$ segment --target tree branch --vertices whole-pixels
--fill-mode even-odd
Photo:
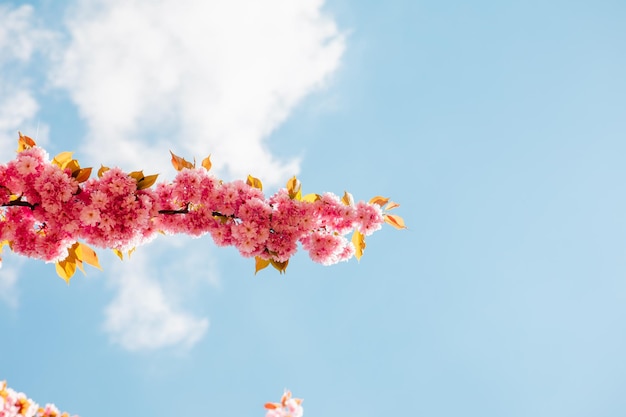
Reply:
[[[0,206],[6,207],[17,206],[29,207],[32,210],[34,210],[38,204],[32,204],[26,201],[18,200],[13,200],[8,203],[2,204]]]

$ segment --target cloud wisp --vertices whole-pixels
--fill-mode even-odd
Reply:
[[[4,303],[9,307],[14,309],[18,307],[19,301],[17,286],[18,272],[15,268],[10,268],[4,267],[2,270],[2,275],[0,278],[0,300]]]
[[[23,5],[16,8],[0,4],[0,150],[13,150],[16,140],[18,130],[31,131],[38,131],[40,142],[45,143],[48,129],[46,125],[42,125],[37,129],[35,120],[39,107],[32,84],[33,80],[31,76],[27,75],[31,69],[32,59],[35,54],[45,52],[55,43],[56,36],[53,32],[43,28],[41,22],[35,18],[33,6]],[[2,151],[0,155],[9,157],[10,153]]]
[[[82,0],[67,19],[71,40],[53,77],[55,84],[67,89],[89,128],[89,137],[84,150],[94,157],[130,169],[141,167],[158,173],[168,169],[168,150],[174,146],[182,154],[201,158],[212,152],[214,156],[214,168],[224,176],[240,178],[252,173],[270,184],[278,184],[298,172],[298,159],[280,160],[271,154],[265,143],[267,136],[285,119],[296,104],[312,91],[322,85],[337,68],[344,49],[344,38],[332,20],[321,11],[322,0],[267,0],[262,2],[247,0],[218,1],[188,0],[183,5],[177,0],[127,0],[91,1]]]
[[[18,135],[18,130],[38,132],[39,142],[46,143],[49,127],[44,124],[38,125],[36,118],[39,107],[33,86],[34,81],[28,72],[32,70],[34,56],[45,51],[54,43],[56,36],[53,32],[45,29],[35,17],[33,7],[29,5],[15,7],[0,4],[0,155],[2,163],[12,158]],[[19,304],[17,286],[19,271],[18,265],[22,263],[17,257],[12,257],[12,266],[5,265],[2,269],[0,279],[0,301],[12,308],[17,308]],[[11,256],[7,252],[4,256]]]
[[[171,285],[167,287],[167,281],[163,275],[168,269],[154,263],[154,255],[164,255],[163,245],[159,248],[151,244],[149,250],[143,247],[128,260],[114,265],[108,278],[115,288],[116,295],[105,311],[104,331],[108,333],[112,341],[130,351],[141,351],[152,350],[176,345],[185,348],[190,348],[203,337],[209,326],[209,319],[197,317],[183,310],[177,302],[181,292]],[[187,282],[187,287],[194,285]],[[172,250],[167,250],[171,255]]]

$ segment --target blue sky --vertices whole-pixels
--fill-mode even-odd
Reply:
[[[169,176],[167,148],[190,157],[210,154],[226,179],[253,173],[275,189],[296,172],[306,192],[352,192],[357,200],[385,194],[397,201],[410,230],[386,228],[370,237],[363,260],[324,268],[298,253],[283,276],[268,270],[253,276],[253,264],[230,249],[216,248],[208,238],[162,237],[123,262],[101,249],[102,272],[92,269],[66,286],[55,274],[53,266],[5,254],[0,281],[0,377],[41,403],[52,402],[83,417],[152,415],[263,416],[262,403],[277,399],[285,386],[304,399],[305,416],[375,416],[393,414],[424,416],[615,416],[625,409],[626,224],[625,169],[626,98],[625,4],[615,1],[489,2],[373,1],[269,1],[258,11],[242,0],[230,7],[190,0],[186,8],[168,0],[151,3],[72,1],[63,6],[44,0],[0,4],[0,61],[0,137],[2,162],[12,159],[17,130],[39,137],[51,154],[72,149],[83,164],[117,163],[127,170],[150,167]]]

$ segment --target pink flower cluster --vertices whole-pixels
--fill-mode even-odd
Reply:
[[[244,257],[255,257],[284,263],[295,253],[299,242],[314,261],[327,265],[347,260],[355,254],[355,247],[345,236],[355,229],[366,236],[381,228],[384,218],[379,205],[362,202],[346,203],[334,194],[328,193],[306,201],[296,198],[284,188],[267,199],[259,189],[240,181],[223,182],[211,175],[203,168],[186,168],[181,170],[172,182],[159,184],[152,189],[138,187],[138,180],[115,167],[80,184],[69,171],[49,162],[47,153],[37,146],[18,153],[16,158],[0,167],[0,235],[0,245],[6,240],[15,253],[52,262],[65,259],[71,246],[80,239],[88,244],[103,248],[130,249],[154,238],[159,231],[167,234],[182,233],[197,237],[209,233],[218,246],[235,246]]]
[[[0,381],[0,417],[70,417],[69,413],[65,412],[61,413],[54,404],[46,404],[45,407],[41,407],[31,399],[27,397],[24,393],[18,392],[8,387],[6,381]],[[298,398],[292,398],[291,391],[285,390],[279,403],[266,403],[264,407],[268,410],[265,417],[302,417],[303,413],[302,400]]]
[[[41,407],[31,399],[27,398],[24,393],[14,391],[13,389],[7,387],[6,381],[0,381],[0,417],[69,417],[68,412],[61,413],[54,404],[48,404],[44,407]]]
[[[283,394],[279,403],[266,403],[264,407],[268,410],[265,417],[302,417],[303,413],[302,400],[298,398],[292,398],[291,391],[285,390]]]

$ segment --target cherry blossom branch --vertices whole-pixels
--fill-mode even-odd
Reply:
[[[44,408],[40,406],[24,394],[7,387],[6,381],[0,381],[0,416],[5,417],[22,417],[26,416],[39,417],[70,417],[67,412],[61,413],[54,404],[46,404]]]
[[[365,248],[365,237],[380,229],[384,221],[399,229],[405,227],[401,217],[387,213],[398,205],[386,198],[375,197],[368,202],[356,202],[347,191],[341,198],[331,193],[302,195],[300,182],[294,177],[287,182],[287,186],[269,197],[263,196],[261,180],[251,176],[245,181],[224,182],[209,174],[210,160],[205,157],[200,168],[172,153],[172,163],[179,172],[173,181],[155,184],[158,175],[144,175],[142,171],[124,172],[118,168],[100,167],[96,177],[91,177],[92,168],[82,168],[71,152],[63,152],[52,159],[27,136],[19,136],[17,158],[0,166],[0,233],[0,249],[4,244],[17,254],[56,263],[57,273],[67,281],[84,261],[99,268],[97,256],[88,245],[112,249],[121,257],[123,253],[153,239],[159,234],[186,234],[192,236],[210,234],[217,246],[235,246],[243,257],[255,257],[256,272],[270,265],[284,273],[291,258],[300,245],[315,262],[329,265],[355,257],[359,260]]]
[[[32,204],[26,201],[20,200],[22,199],[16,199],[18,200],[9,201],[11,202],[1,204],[0,206],[5,207],[19,206],[28,207],[32,210],[36,209],[37,204]]]
[[[0,381],[0,416],[5,417],[70,417],[69,413],[65,412],[61,413],[54,404],[47,404],[43,407],[40,406],[22,392],[18,392],[7,386],[6,381]],[[285,390],[279,403],[266,403],[264,407],[268,410],[265,417],[303,417],[302,399],[292,397],[291,391]]]
[[[160,214],[174,215],[177,214],[186,214],[190,212],[189,205],[190,207],[190,203],[186,203],[185,207],[186,208],[174,210],[176,209],[162,209],[157,212]],[[224,216],[222,213],[215,211],[211,213],[213,217],[217,216]],[[232,216],[226,216],[224,217],[234,217]]]

